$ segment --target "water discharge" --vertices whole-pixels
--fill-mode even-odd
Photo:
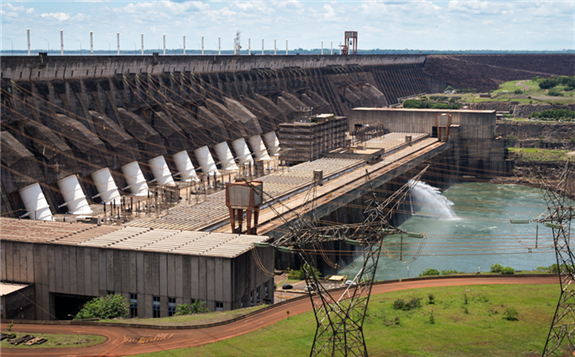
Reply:
[[[447,219],[458,219],[451,207],[455,204],[441,194],[440,190],[424,182],[420,181],[413,185],[413,181],[410,179],[410,186],[412,187],[410,195],[410,206],[412,215],[418,215],[430,218]]]
[[[424,240],[402,236],[388,236],[385,241],[394,257],[403,257],[401,262],[382,253],[376,275],[376,280],[387,280],[417,276],[426,269],[449,270],[472,273],[479,271],[489,271],[490,265],[496,263],[519,270],[533,270],[540,266],[548,267],[555,262],[551,229],[536,223],[517,225],[510,224],[510,220],[532,219],[540,215],[547,207],[539,189],[514,185],[500,185],[485,183],[455,183],[441,194],[437,189],[422,183],[412,193],[414,214],[398,227],[407,232],[424,232],[427,238],[418,260],[412,260]],[[352,277],[361,266],[360,261],[343,269],[340,273]],[[397,251],[401,246],[401,256]]]

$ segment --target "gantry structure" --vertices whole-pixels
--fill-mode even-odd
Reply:
[[[561,291],[553,319],[542,356],[552,356],[566,340],[567,348],[571,353],[575,353],[575,285],[575,258],[570,246],[571,223],[575,217],[575,202],[571,198],[575,192],[572,192],[572,170],[568,161],[557,184],[553,187],[539,171],[538,175],[541,183],[541,188],[548,206],[547,211],[537,220],[552,229],[555,252]]]
[[[390,223],[392,217],[411,190],[419,181],[429,166],[427,166],[411,180],[382,202],[372,187],[368,172],[367,179],[372,198],[364,213],[365,219],[363,223],[325,226],[315,217],[315,209],[316,187],[322,184],[320,180],[313,183],[308,192],[302,212],[308,212],[304,215],[293,211],[281,213],[274,208],[273,202],[269,205],[283,221],[288,230],[286,234],[271,244],[280,251],[298,254],[301,259],[309,296],[312,304],[317,326],[310,356],[368,356],[363,330],[363,325],[374,280],[385,237],[400,234],[406,235],[408,233],[394,227]],[[323,284],[317,272],[317,260],[320,256],[328,264],[334,266],[323,250],[322,244],[337,241],[353,246],[361,246],[356,250],[361,256],[358,260],[362,266],[344,290],[329,291]],[[410,234],[410,238],[423,238],[422,234],[418,235]],[[290,214],[294,215],[291,220],[286,217]]]

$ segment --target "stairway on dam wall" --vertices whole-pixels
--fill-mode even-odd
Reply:
[[[170,156],[187,150],[195,167],[199,166],[193,150],[206,146],[213,148],[216,144],[276,131],[280,123],[299,119],[303,108],[312,108],[314,114],[331,113],[345,117],[353,107],[383,107],[397,104],[403,98],[429,92],[439,82],[424,73],[422,56],[380,60],[380,64],[371,57],[362,64],[351,64],[333,56],[332,62],[323,63],[323,59],[299,66],[279,67],[272,59],[268,67],[256,66],[234,70],[190,71],[191,67],[163,67],[159,73],[152,67],[140,66],[138,72],[131,66],[124,72],[118,60],[111,58],[107,65],[89,63],[95,59],[86,57],[85,62],[63,64],[62,60],[37,64],[24,56],[22,65],[14,59],[2,64],[2,214],[13,217],[23,206],[17,191],[34,183],[42,183],[50,205],[56,207],[63,202],[55,182],[70,175],[78,175],[89,198],[97,193],[90,176],[93,172],[106,167],[111,170],[118,187],[129,186],[119,168],[137,160],[141,165],[146,179],[153,179],[147,161],[159,156],[165,156],[172,173],[177,173]]]

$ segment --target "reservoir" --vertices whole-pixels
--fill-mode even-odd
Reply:
[[[442,192],[421,181],[412,191],[411,198],[404,206],[410,217],[399,226],[402,231],[418,233],[423,232],[426,238],[420,239],[397,235],[386,237],[375,279],[380,280],[400,279],[417,276],[426,269],[451,270],[470,273],[489,271],[491,264],[499,264],[512,267],[516,270],[533,270],[540,266],[548,267],[556,262],[552,242],[552,230],[540,224],[533,222],[526,224],[511,224],[510,220],[533,220],[545,211],[547,207],[540,189],[516,185],[506,185],[470,182],[454,184]],[[357,261],[340,270],[340,274],[346,274],[350,280],[361,266]]]

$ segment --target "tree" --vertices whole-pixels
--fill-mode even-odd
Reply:
[[[288,275],[289,279],[301,280],[305,280],[305,275],[304,268],[314,275],[318,278],[320,278],[322,274],[319,270],[306,264],[305,265],[296,270],[293,270],[288,268]]]
[[[435,276],[440,275],[440,272],[436,269],[431,268],[427,269],[420,274],[420,276]]]
[[[554,87],[558,85],[559,83],[559,81],[555,78],[549,78],[547,79],[541,80],[539,83],[539,87],[542,89],[549,89]]]
[[[447,91],[452,91],[453,89],[454,88],[450,85],[449,85],[444,89]]]
[[[205,302],[201,301],[198,299],[194,299],[192,303],[190,304],[183,304],[179,305],[176,307],[176,311],[174,315],[178,316],[198,313],[202,313],[209,312],[209,311],[210,310],[205,307]]]
[[[121,295],[109,295],[105,297],[98,297],[91,300],[86,303],[74,318],[74,320],[85,319],[89,318],[110,319],[118,317],[125,318],[129,315],[129,304],[126,298]]]
[[[492,264],[490,267],[490,271],[493,273],[500,273],[503,268],[504,267],[500,264]]]

